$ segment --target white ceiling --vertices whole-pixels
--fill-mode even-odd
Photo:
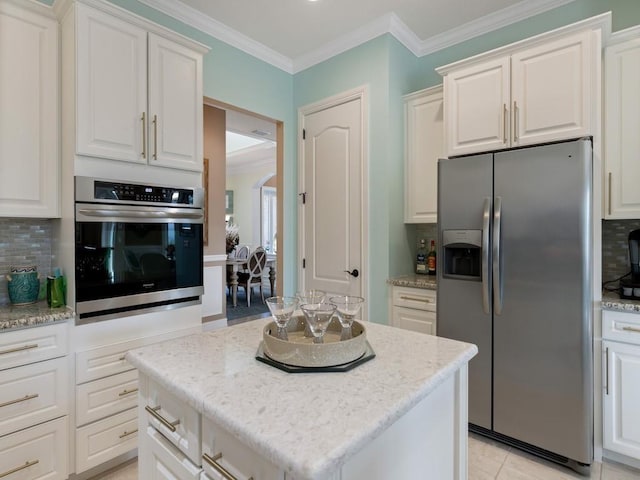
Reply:
[[[391,33],[418,57],[567,3],[574,0],[320,0],[312,2],[305,0],[140,0],[146,4],[157,9],[290,73],[295,73],[332,56],[385,33]]]
[[[276,164],[276,123],[234,110],[228,109],[226,113],[226,131],[265,141],[255,145],[229,152],[229,144],[227,148],[227,154],[226,159],[227,173],[232,175],[249,171],[256,168],[272,168],[275,172]]]

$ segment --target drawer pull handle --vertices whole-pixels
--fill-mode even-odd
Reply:
[[[623,327],[622,326],[622,330],[627,331],[638,333],[640,333],[640,328],[633,327],[627,326]]]
[[[222,458],[222,453],[219,453],[211,457],[207,453],[203,454],[203,459],[214,469],[226,480],[239,480],[222,466],[217,461]],[[253,477],[251,477],[246,480],[253,480]]]
[[[134,393],[138,391],[138,388],[133,388],[135,389],[128,390],[124,390],[118,394],[121,397],[129,394]]]
[[[135,429],[131,431],[124,431],[123,434],[119,435],[120,440],[121,439],[133,434],[137,433],[138,431],[138,429]]]
[[[38,348],[39,344],[30,344],[11,349],[0,351],[0,355],[18,352],[31,349]]]
[[[1,404],[0,403],[0,407],[3,407],[19,403],[39,397],[39,394],[34,394],[30,395],[25,395],[24,397],[17,399],[5,402]]]
[[[35,460],[33,461],[29,461],[25,462],[25,464],[2,473],[0,473],[0,478],[2,478],[12,474],[18,472],[31,466],[35,465],[39,463],[39,460]]]
[[[125,361],[126,359],[126,357],[124,356],[121,357],[120,356],[118,360],[121,361]]]
[[[416,297],[408,296],[403,296],[405,295],[401,296],[400,295],[400,299],[405,300],[421,302],[426,303],[431,303],[433,302],[429,299]]]
[[[174,422],[170,422],[160,415],[157,411],[161,409],[160,405],[153,407],[147,406],[145,406],[145,410],[150,414],[164,426],[172,432],[175,432],[176,430],[175,426],[180,424],[180,420],[175,420]]]

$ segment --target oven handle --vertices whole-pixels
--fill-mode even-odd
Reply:
[[[178,221],[182,219],[203,219],[203,212],[190,212],[146,211],[124,210],[81,209],[78,209],[78,214],[84,215],[90,217],[98,217],[102,218],[107,217],[126,218],[130,218],[138,220],[147,218],[164,219],[170,219]]]

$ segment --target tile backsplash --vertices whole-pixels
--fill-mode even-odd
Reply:
[[[602,220],[602,278],[603,282],[616,279],[624,275],[630,271],[628,252],[628,238],[629,232],[636,229],[640,229],[640,219],[635,219],[631,220]]]
[[[52,234],[52,220],[46,219],[34,219],[0,218],[0,305],[10,304],[7,289],[7,281],[5,275],[9,273],[11,266],[20,265],[37,265],[41,278],[41,285],[47,275],[51,274]]]

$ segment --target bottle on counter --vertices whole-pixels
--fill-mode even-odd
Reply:
[[[416,274],[427,274],[427,254],[426,243],[424,239],[421,239],[417,252],[416,264],[416,268],[415,270]]]
[[[436,275],[436,256],[435,241],[431,239],[430,249],[427,256],[427,271],[429,275]]]

